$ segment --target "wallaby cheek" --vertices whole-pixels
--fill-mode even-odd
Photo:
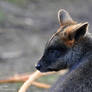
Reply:
[[[51,64],[49,64],[47,68],[48,68],[49,71],[58,71],[62,69],[66,69],[67,67],[66,61],[65,63],[62,59],[60,60],[57,59],[56,61],[52,61]]]

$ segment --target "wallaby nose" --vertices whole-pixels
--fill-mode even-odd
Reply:
[[[38,64],[34,67],[38,70],[40,70],[41,66],[42,65]]]

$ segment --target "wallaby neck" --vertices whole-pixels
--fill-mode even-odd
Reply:
[[[80,63],[80,62],[84,62],[83,61],[82,59],[86,57],[87,58],[91,56],[89,56],[92,51],[92,37],[90,33],[86,34],[88,35],[85,35],[84,39],[81,40],[79,44],[79,41],[72,49],[69,53],[69,54],[66,59],[67,59],[67,63],[69,63],[68,66],[69,64],[69,69],[70,71],[75,69]],[[69,56],[70,55],[72,56]]]

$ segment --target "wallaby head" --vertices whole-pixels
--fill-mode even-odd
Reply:
[[[84,53],[83,51],[83,47],[82,43],[85,38],[85,35],[88,27],[88,23],[87,22],[83,23],[78,23],[74,21],[71,17],[68,12],[62,9],[60,11],[59,9],[58,15],[58,19],[60,24],[60,28],[58,29],[56,33],[53,34],[51,38],[47,43],[45,48],[44,53],[42,57],[38,63],[36,67],[38,70],[42,72],[57,71],[62,69],[71,68],[75,65],[77,64],[75,63],[79,63],[80,59],[82,58]]]

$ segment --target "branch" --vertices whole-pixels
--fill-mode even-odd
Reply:
[[[36,82],[32,82],[32,85],[34,85],[40,88],[46,88],[47,89],[51,87],[52,86],[47,84]]]
[[[37,71],[33,73],[29,78],[22,86],[19,90],[18,92],[26,92],[26,91],[31,84],[32,86],[33,81],[44,75],[47,75],[52,74],[57,72],[51,72],[45,73],[41,73],[38,71]],[[49,87],[50,87],[50,86],[49,85]]]
[[[19,92],[26,92],[27,88],[31,85],[33,85],[41,88],[50,88],[50,85],[47,84],[41,83],[34,81],[40,77],[42,76],[45,76],[45,75],[53,74],[57,72],[47,72],[47,73],[41,73],[39,71],[37,71],[32,74],[29,75],[29,74],[16,75],[7,79],[4,79],[4,80],[0,80],[0,83],[14,83],[14,82],[25,82],[23,85],[20,89]],[[68,72],[66,70],[63,70],[58,72],[61,75],[63,75],[65,72]],[[21,91],[21,90],[24,90],[24,91]],[[26,81],[26,82],[25,82]]]
[[[25,82],[27,80],[29,80],[27,79],[31,76],[29,74],[27,75],[16,75],[13,77],[7,78],[9,79],[0,80],[0,84],[3,83],[10,83],[21,82]],[[42,83],[41,83],[34,81],[33,80],[32,85],[36,86],[40,88],[50,88],[50,85]]]
[[[28,88],[32,83],[32,82],[41,76],[43,75],[38,71],[37,71],[33,73],[29,78],[22,86],[18,92],[26,92],[26,91]]]

